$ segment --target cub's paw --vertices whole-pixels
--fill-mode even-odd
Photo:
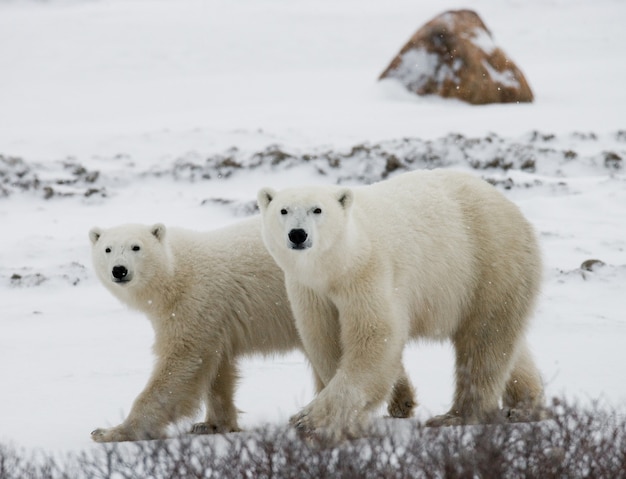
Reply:
[[[388,404],[387,410],[390,416],[394,418],[408,418],[412,417],[414,413],[414,409],[417,405],[413,395],[411,394],[404,395],[395,395],[392,399]]]
[[[105,442],[114,442],[131,441],[136,440],[133,435],[129,433],[126,429],[118,426],[119,427],[109,428],[108,429],[102,428],[98,428],[91,432],[91,438],[96,442],[104,443]]]
[[[547,409],[539,407],[533,408],[511,408],[505,411],[505,414],[508,421],[512,423],[527,422],[537,422],[552,418],[551,413]]]
[[[397,381],[392,390],[392,393],[388,402],[387,410],[390,416],[396,418],[408,418],[413,416],[414,410],[417,405],[417,402],[415,398],[415,391],[408,379],[405,378]]]
[[[147,440],[162,439],[167,437],[163,434],[152,432],[145,429],[140,430],[136,428],[124,425],[120,425],[115,427],[106,429],[104,428],[99,428],[91,432],[91,438],[96,442],[104,443],[105,442],[119,442],[130,441]]]
[[[200,423],[193,424],[190,433],[199,435],[218,434],[222,434],[242,431],[235,425],[224,424],[220,424],[212,422],[202,422]]]

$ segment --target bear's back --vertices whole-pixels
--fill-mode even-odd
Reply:
[[[181,290],[181,302],[186,308],[193,309],[197,318],[210,318],[219,329],[230,329],[234,350],[245,352],[273,352],[277,350],[289,350],[300,345],[285,290],[283,273],[268,253],[262,241],[260,217],[255,217],[224,228],[205,232],[200,232],[177,228],[169,228],[169,246],[176,264],[175,276]]]
[[[539,285],[542,267],[536,239],[532,228],[515,205],[491,185],[481,179],[465,173],[447,170],[410,172],[373,185],[355,189],[354,213],[357,223],[394,271],[395,282],[402,298],[413,297],[411,316],[425,318],[421,325],[415,324],[414,333],[433,334],[429,327],[451,331],[467,303],[473,298],[477,290],[488,287],[494,301],[513,292],[506,289],[511,284],[510,277],[524,278],[523,282],[528,285],[527,295],[533,296]],[[447,327],[433,317],[446,318],[450,323]]]

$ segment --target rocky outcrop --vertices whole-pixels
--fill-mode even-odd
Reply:
[[[394,78],[398,80],[410,91],[420,95],[439,95],[446,98],[457,98],[472,104],[523,102],[532,102],[533,94],[523,74],[515,64],[494,42],[491,34],[476,12],[469,10],[458,10],[445,12],[431,20],[417,31],[381,75],[379,79]]]

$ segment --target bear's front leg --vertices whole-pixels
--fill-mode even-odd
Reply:
[[[199,400],[199,389],[202,385],[201,372],[202,359],[186,357],[182,354],[172,354],[167,358],[159,360],[146,387],[136,399],[126,420],[120,425],[110,428],[100,428],[93,431],[90,437],[97,442],[105,442],[147,440],[156,439],[165,437],[165,429],[167,425],[174,422],[182,417],[191,415],[197,408]]]
[[[385,307],[387,303],[381,299],[377,304],[382,305],[376,308],[376,292],[370,292],[369,301],[366,308],[357,303],[336,301],[339,311],[341,356],[338,368],[332,379],[316,398],[298,414],[291,418],[291,424],[304,433],[309,434],[314,432],[334,440],[361,435],[369,413],[388,397],[397,378],[402,375],[401,358],[406,336],[405,327],[398,320],[391,309]],[[315,340],[306,340],[304,344],[315,349]],[[300,320],[314,322],[317,318],[311,316]],[[310,359],[320,356],[315,350],[311,355],[307,349]],[[318,338],[317,343],[323,342],[324,338]]]
[[[341,342],[339,320],[339,313],[335,305],[327,298],[320,295],[312,289],[301,284],[294,278],[286,276],[286,287],[289,299],[296,322],[296,326],[304,347],[304,351],[314,370],[316,385],[316,392],[320,392],[332,379],[336,372],[341,358]]]

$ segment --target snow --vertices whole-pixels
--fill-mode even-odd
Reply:
[[[586,401],[601,398],[623,409],[626,392],[622,366],[626,357],[626,186],[623,161],[626,156],[626,68],[621,60],[626,39],[626,4],[618,0],[478,0],[472,3],[502,47],[525,73],[537,100],[531,104],[476,107],[440,98],[411,96],[392,79],[376,83],[376,78],[416,29],[444,10],[460,7],[453,1],[393,0],[322,0],[315,2],[276,0],[102,0],[2,1],[0,7],[0,172],[11,171],[0,178],[0,378],[0,441],[56,452],[90,449],[90,430],[120,423],[150,374],[152,331],[146,318],[121,306],[97,281],[90,267],[88,229],[136,221],[211,230],[243,218],[261,186],[369,182],[380,178],[393,154],[406,169],[439,165],[464,169],[489,178],[519,205],[537,229],[545,258],[544,287],[529,336],[549,396],[562,395]],[[244,428],[282,423],[312,398],[311,376],[301,354],[295,353],[270,359],[248,358],[242,364],[242,381],[236,398]],[[418,419],[446,411],[452,396],[452,359],[450,346],[416,343],[407,348],[404,361],[419,394]],[[582,262],[595,257],[607,265],[590,272],[578,269]],[[222,159],[232,158],[247,168],[224,168]],[[292,156],[272,166],[279,151]],[[8,168],[8,158],[21,158],[24,163]],[[31,186],[26,190],[8,184],[20,181]],[[314,162],[296,161],[304,155],[314,156]]]
[[[389,73],[389,77],[399,81],[403,84],[410,90],[421,91],[433,76],[438,86],[447,81],[459,83],[457,73],[462,65],[462,61],[458,58],[454,60],[452,67],[440,61],[439,57],[436,53],[432,53],[424,48],[414,48],[409,50],[402,55],[400,63],[397,68]]]
[[[493,81],[502,85],[506,87],[515,88],[519,88],[519,83],[516,78],[512,70],[505,70],[501,72],[492,67],[486,60],[482,60],[482,64]]]
[[[482,50],[488,55],[492,54],[496,50],[497,46],[494,41],[489,32],[481,28],[475,28],[468,37],[476,46]]]

